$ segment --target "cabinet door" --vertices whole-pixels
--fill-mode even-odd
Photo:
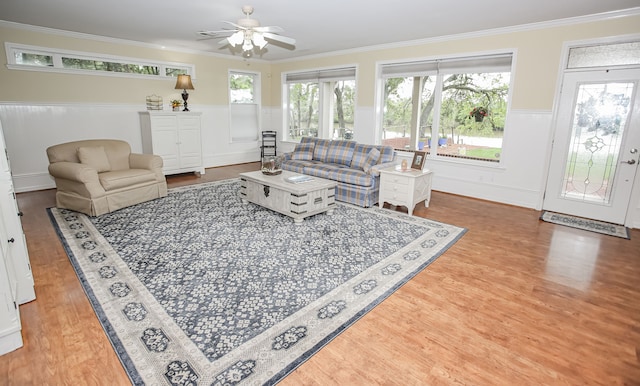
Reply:
[[[199,167],[202,165],[201,131],[200,124],[200,116],[184,116],[179,118],[179,140],[180,168]]]
[[[175,116],[155,116],[151,118],[152,142],[152,148],[153,154],[160,155],[163,159],[163,167],[164,171],[168,171],[180,168],[178,145],[180,141],[178,136],[177,119]]]
[[[5,255],[0,254],[0,355],[15,350],[23,345],[21,333],[21,325],[19,312],[19,308],[14,300],[13,293],[12,283],[10,279],[9,268],[5,261]]]
[[[2,221],[6,232],[6,236],[2,241],[7,243],[8,250],[6,257],[7,263],[13,267],[13,272],[17,288],[17,293],[15,298],[19,305],[35,299],[34,282],[30,265],[26,241],[19,215],[19,211],[15,197],[12,183],[8,181],[2,181],[0,184],[0,206],[2,214]]]

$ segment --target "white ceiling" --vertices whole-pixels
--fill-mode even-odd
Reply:
[[[640,0],[483,0],[433,1],[417,0],[387,1],[357,0],[225,0],[0,0],[0,20],[69,31],[149,43],[161,46],[233,55],[229,48],[220,48],[217,39],[203,40],[196,32],[200,30],[217,30],[229,27],[222,20],[235,22],[242,17],[241,7],[247,3],[256,9],[251,17],[259,20],[263,26],[274,25],[284,28],[284,35],[297,39],[295,51],[269,44],[261,58],[267,60],[278,60],[335,51],[437,37],[610,12],[634,8],[636,14],[639,10]]]

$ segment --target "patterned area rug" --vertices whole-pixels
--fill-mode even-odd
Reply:
[[[366,209],[339,203],[332,215],[321,214],[307,218],[298,226],[290,218],[241,200],[238,195],[239,180],[229,180],[170,190],[168,197],[126,208],[94,219],[72,211],[50,208],[48,212],[81,282],[101,322],[133,384],[209,385],[274,384],[280,380],[441,255],[465,233],[465,229],[383,209]]]
[[[615,224],[568,215],[547,211],[543,211],[540,219],[544,221],[556,224],[563,225],[575,228],[594,232],[607,235],[623,238],[630,239],[629,230],[624,226]]]

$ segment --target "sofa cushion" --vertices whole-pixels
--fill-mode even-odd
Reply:
[[[111,167],[107,155],[103,146],[84,146],[77,149],[77,154],[78,158],[82,164],[89,166],[97,171],[98,173],[110,171]]]
[[[341,168],[333,171],[330,175],[330,179],[331,179],[339,183],[345,183],[347,184],[365,187],[372,187],[374,183],[375,178],[373,176],[366,173],[362,170],[350,168]]]
[[[364,161],[363,168],[362,168],[365,173],[368,173],[370,168],[376,164],[380,158],[380,151],[376,148],[372,148],[367,155]]]
[[[356,143],[354,141],[342,140],[335,140],[330,142],[327,152],[325,162],[333,163],[348,166],[350,166],[353,156]]]
[[[297,173],[304,174],[304,168],[308,166],[312,165],[315,163],[313,161],[295,160],[289,160],[282,163],[282,169],[288,171],[296,172]]]
[[[322,162],[326,162],[326,158],[328,149],[331,142],[331,140],[325,139],[316,139],[315,144],[314,150],[313,159],[314,160]]]
[[[309,161],[313,159],[314,149],[316,144],[312,142],[308,142],[306,143],[301,143],[297,144],[294,150],[291,155],[291,160],[304,160]]]
[[[333,179],[332,177],[334,172],[344,167],[340,165],[333,164],[327,163],[312,163],[314,164],[307,165],[304,169],[304,174],[327,179]]]
[[[113,190],[125,187],[130,187],[141,183],[150,182],[154,182],[156,177],[154,172],[146,169],[127,169],[125,170],[111,171],[98,174],[99,180],[105,191]]]

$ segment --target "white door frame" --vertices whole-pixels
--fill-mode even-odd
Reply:
[[[640,34],[629,34],[595,39],[591,39],[576,41],[570,41],[564,42],[558,71],[551,123],[551,129],[548,140],[547,150],[545,156],[545,170],[542,189],[540,193],[537,208],[542,210],[544,202],[544,195],[547,190],[551,160],[553,143],[557,129],[558,115],[558,108],[561,102],[561,93],[564,77],[568,62],[570,49],[575,47],[600,44],[610,44],[640,40]],[[631,228],[636,228],[640,229],[640,168],[636,172],[635,181],[628,208],[624,225]]]

